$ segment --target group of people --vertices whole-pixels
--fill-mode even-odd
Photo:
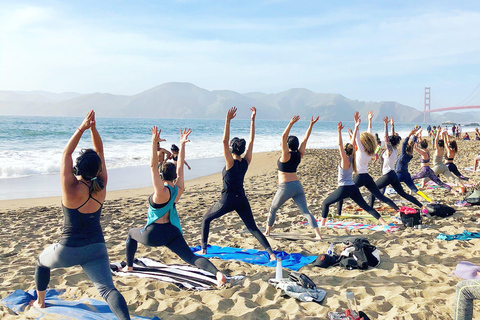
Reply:
[[[403,189],[401,182],[405,183],[408,188],[428,201],[432,201],[414,185],[413,179],[428,178],[449,190],[452,188],[440,181],[436,175],[442,173],[452,178],[446,171],[453,173],[458,181],[469,180],[460,174],[453,161],[458,150],[454,140],[450,141],[448,135],[439,130],[435,138],[435,158],[433,170],[429,167],[430,155],[427,141],[421,137],[421,129],[415,129],[405,138],[399,155],[397,149],[401,139],[395,131],[393,118],[384,117],[383,154],[382,175],[376,182],[368,172],[368,164],[378,151],[377,140],[371,132],[373,113],[368,113],[368,131],[360,133],[361,118],[357,111],[354,115],[354,128],[348,143],[344,144],[342,136],[343,124],[338,122],[338,148],[341,158],[338,168],[338,188],[323,201],[320,226],[308,208],[304,191],[297,174],[297,169],[306,151],[306,145],[314,125],[319,118],[312,118],[302,141],[290,134],[291,127],[301,118],[293,116],[282,134],[281,142],[282,152],[277,162],[279,186],[271,204],[264,234],[257,227],[244,187],[244,177],[252,160],[255,131],[256,108],[252,106],[249,141],[236,137],[230,140],[230,124],[238,109],[232,108],[227,111],[222,143],[225,166],[222,173],[223,185],[220,199],[207,211],[202,220],[201,249],[199,255],[193,254],[183,236],[181,225],[176,206],[184,191],[185,146],[192,131],[186,128],[180,131],[180,147],[173,148],[171,153],[161,147],[161,129],[152,127],[150,170],[154,191],[148,199],[149,206],[146,225],[128,231],[126,242],[126,272],[132,270],[138,243],[148,246],[166,246],[186,262],[215,275],[219,288],[226,283],[226,276],[201,254],[207,254],[210,225],[216,219],[232,211],[236,211],[249,230],[267,252],[271,260],[277,259],[267,238],[272,231],[278,209],[289,199],[293,199],[315,233],[316,239],[321,239],[320,227],[325,225],[330,205],[337,202],[337,213],[341,214],[342,200],[350,198],[382,224],[387,224],[373,206],[376,198],[396,210],[400,208],[384,194],[386,186],[392,186],[399,195],[420,208],[422,203]],[[126,301],[113,284],[105,242],[100,224],[100,217],[106,195],[107,174],[102,141],[96,127],[95,114],[92,109],[70,139],[63,153],[61,167],[62,205],[64,216],[64,226],[60,241],[46,248],[39,256],[35,270],[35,283],[38,297],[30,304],[43,308],[51,269],[81,265],[114,314],[120,319],[130,319]],[[93,149],[82,150],[74,164],[72,155],[86,129],[91,131]],[[407,168],[414,151],[421,155],[421,171],[411,176]],[[367,204],[359,189],[363,185],[372,193]],[[448,160],[444,165],[441,160],[445,154]],[[392,129],[390,135],[388,129],[389,123]],[[175,162],[165,161],[172,158]]]

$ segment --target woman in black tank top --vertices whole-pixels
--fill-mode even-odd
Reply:
[[[35,280],[38,299],[30,303],[36,307],[45,308],[46,289],[50,280],[50,269],[80,265],[95,285],[100,295],[105,299],[114,315],[120,319],[130,319],[128,308],[125,300],[115,287],[112,279],[107,251],[100,223],[100,215],[106,195],[107,174],[103,150],[103,144],[95,125],[95,114],[92,109],[77,129],[68,142],[63,153],[60,173],[62,189],[62,206],[65,217],[63,231],[60,241],[45,249],[38,258],[35,273]],[[90,129],[94,149],[82,150],[74,165],[72,155],[80,140],[84,131]]]
[[[210,223],[215,219],[235,210],[238,214],[249,230],[265,249],[269,253],[271,260],[276,258],[268,241],[258,228],[254,220],[252,211],[243,187],[244,177],[252,158],[253,148],[253,144],[255,133],[255,124],[256,108],[252,107],[250,134],[250,140],[247,146],[245,156],[241,157],[245,150],[246,140],[234,137],[229,144],[230,128],[230,122],[236,115],[237,108],[234,107],[228,110],[226,117],[223,139],[224,156],[226,165],[222,172],[223,178],[223,186],[221,199],[209,209],[203,218],[202,225],[202,250],[196,253],[206,254],[208,241]]]

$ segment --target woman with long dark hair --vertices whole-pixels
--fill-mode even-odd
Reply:
[[[130,319],[126,302],[124,298],[115,287],[113,283],[106,246],[100,222],[100,217],[106,195],[107,173],[104,156],[102,140],[96,128],[95,113],[91,110],[68,142],[63,152],[60,172],[62,191],[62,206],[64,217],[64,223],[62,235],[59,242],[52,245],[45,249],[38,258],[35,273],[35,281],[38,299],[31,304],[41,308],[45,308],[45,301],[46,289],[50,280],[50,270],[56,268],[63,268],[80,265],[94,284],[100,295],[105,299],[113,313],[120,319]],[[83,133],[90,128],[94,149],[82,150],[74,165],[72,155]]]

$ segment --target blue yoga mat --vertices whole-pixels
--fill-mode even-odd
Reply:
[[[208,246],[207,249],[207,254],[201,255],[207,258],[219,258],[225,260],[236,260],[253,264],[266,266],[269,267],[276,267],[276,261],[271,261],[267,251],[262,251],[254,249],[244,249],[228,247]],[[288,254],[283,251],[273,251],[277,256],[282,259],[282,267],[295,271],[297,271],[302,267],[313,262],[318,256],[307,256],[297,253]],[[201,250],[200,245],[195,247],[191,247],[192,252],[196,252]]]
[[[480,233],[478,232],[470,232],[465,230],[463,233],[459,234],[452,235],[448,235],[443,233],[440,233],[437,237],[437,239],[446,240],[446,241],[457,240],[461,240],[468,241],[475,238],[480,238]]]
[[[46,308],[38,308],[34,309],[40,314],[34,319],[63,318],[85,320],[115,320],[117,319],[110,309],[106,302],[93,299],[85,298],[78,301],[68,301],[62,300],[59,296],[66,290],[49,289],[46,293]],[[29,302],[36,299],[36,293],[34,289],[27,292],[21,290],[17,290],[0,301],[7,307],[17,313],[24,311],[25,307],[28,306]],[[148,319],[155,320],[161,320],[157,317],[149,318],[137,316],[131,316],[131,319],[140,320],[144,320]]]

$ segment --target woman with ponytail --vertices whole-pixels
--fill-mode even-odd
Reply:
[[[274,224],[277,210],[288,200],[292,198],[295,202],[304,216],[305,216],[309,224],[314,230],[317,240],[322,239],[317,223],[313,215],[309,212],[303,188],[297,175],[297,168],[306,150],[306,145],[314,124],[318,121],[319,117],[315,118],[311,118],[309,127],[308,127],[303,140],[301,144],[296,136],[289,135],[291,128],[301,118],[295,115],[290,121],[282,135],[282,155],[277,162],[278,171],[279,187],[275,195],[270,208],[267,220],[267,225],[265,235],[269,236]]]
[[[46,291],[50,278],[50,270],[54,268],[62,268],[80,265],[94,284],[99,293],[108,304],[111,310],[118,319],[130,319],[126,301],[113,284],[107,251],[100,222],[100,217],[106,195],[107,173],[104,156],[102,140],[96,128],[95,113],[91,110],[68,142],[63,153],[60,173],[62,189],[62,206],[64,217],[64,225],[62,235],[59,242],[52,245],[45,249],[38,258],[35,273],[35,281],[37,292],[37,300],[31,302],[35,307],[45,308],[45,299]],[[90,130],[92,141],[94,148],[82,150],[74,167],[72,155],[85,130]]]
[[[368,205],[360,193],[359,189],[353,181],[352,174],[357,172],[355,157],[355,136],[358,132],[358,128],[360,124],[360,117],[355,117],[355,127],[351,143],[347,143],[344,147],[341,132],[344,127],[340,121],[337,126],[338,132],[338,146],[341,158],[341,159],[338,169],[338,188],[325,199],[322,204],[322,211],[321,226],[325,225],[329,211],[329,206],[334,203],[350,197],[355,202],[363,209],[379,220],[379,222],[385,225],[386,223],[377,211]]]

